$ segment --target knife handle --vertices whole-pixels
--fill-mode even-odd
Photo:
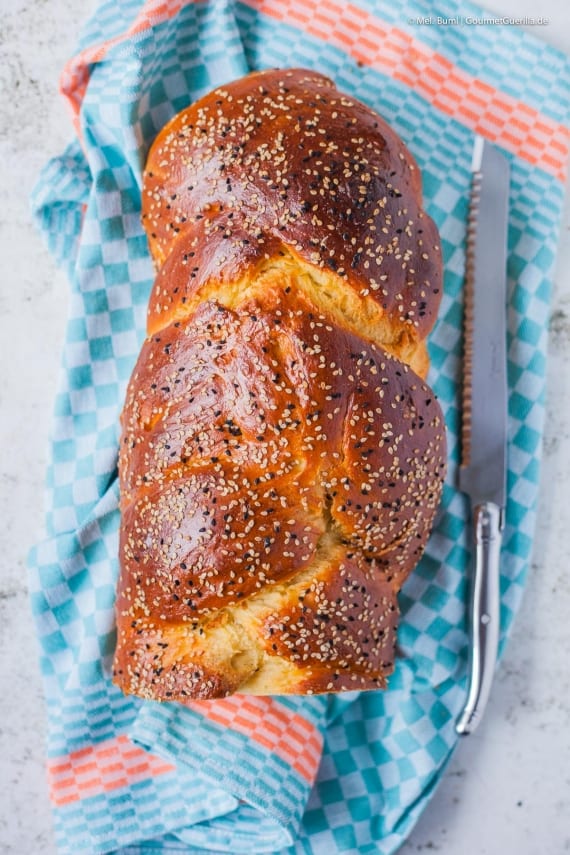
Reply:
[[[486,502],[473,507],[474,547],[475,559],[471,590],[470,627],[469,688],[465,706],[456,726],[456,733],[467,736],[475,730],[481,719],[489,697],[497,656],[499,635],[500,609],[499,581],[500,575],[500,555],[503,524],[503,511],[497,504]]]

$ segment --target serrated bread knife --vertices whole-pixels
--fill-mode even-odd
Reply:
[[[481,137],[476,137],[473,154],[471,202],[468,226],[465,304],[464,315],[464,366],[462,432],[462,457],[459,476],[459,488],[471,499],[473,530],[473,559],[470,596],[470,632],[469,687],[464,709],[456,724],[456,732],[462,736],[472,733],[481,720],[490,692],[498,651],[500,609],[499,585],[501,544],[506,500],[506,458],[507,452],[506,263],[509,184],[509,163],[500,152]]]

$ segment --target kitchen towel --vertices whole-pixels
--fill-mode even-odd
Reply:
[[[153,0],[104,1],[84,30],[78,51],[63,71],[61,87],[73,110],[77,139],[45,168],[32,199],[35,217],[58,261],[68,270],[71,288],[62,377],[53,423],[45,538],[30,555],[31,598],[39,638],[48,715],[48,772],[60,853],[226,852],[231,853],[392,853],[400,846],[430,797],[457,742],[453,724],[466,696],[466,599],[470,552],[467,502],[456,488],[460,410],[462,296],[473,134],[481,134],[505,150],[512,167],[510,196],[508,345],[510,398],[508,504],[501,568],[501,642],[503,646],[522,595],[532,545],[543,423],[547,319],[569,144],[569,63],[564,56],[508,22],[490,23],[479,8],[456,0],[394,4],[389,0]],[[439,321],[429,343],[432,365],[429,379],[444,408],[449,435],[450,467],[438,521],[422,561],[401,592],[400,655],[388,691],[339,696],[258,698],[237,696],[213,702],[159,704],[126,697],[110,683],[110,668],[115,639],[113,611],[118,549],[117,464],[118,420],[127,381],[145,333],[145,313],[153,272],[139,216],[142,170],[149,144],[169,117],[213,87],[257,68],[293,65],[315,68],[384,115],[409,146],[422,169],[427,210],[440,228],[445,266],[445,288]]]

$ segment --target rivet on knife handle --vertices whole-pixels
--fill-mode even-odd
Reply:
[[[495,148],[478,136],[475,141],[472,170],[473,176],[467,239],[467,264],[464,321],[464,350],[462,459],[459,476],[459,488],[470,496],[473,515],[473,563],[470,588],[470,609],[469,687],[464,709],[456,724],[456,731],[462,735],[471,734],[480,721],[488,699],[497,657],[500,624],[500,553],[506,495],[507,424],[506,305],[506,266],[509,178],[509,161]]]

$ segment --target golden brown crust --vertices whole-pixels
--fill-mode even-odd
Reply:
[[[149,308],[149,334],[131,378],[122,419],[120,466],[122,519],[117,607],[118,635],[114,680],[126,691],[154,699],[209,698],[239,691],[258,693],[315,692],[382,687],[392,668],[397,620],[397,591],[422,554],[438,504],[445,472],[445,430],[439,405],[421,377],[428,367],[424,339],[438,308],[441,273],[434,226],[420,208],[419,176],[412,159],[394,133],[367,108],[341,95],[325,77],[301,71],[260,73],[220,89],[175,118],[159,136],[149,155],[144,192],[144,218],[159,270]],[[369,237],[389,233],[374,242],[375,259],[365,265]],[[387,275],[379,289],[370,286],[378,269]],[[352,164],[344,178],[336,161],[340,156]],[[328,176],[326,195],[309,192]],[[302,211],[309,195],[318,208]]]
[[[251,275],[252,267],[286,249],[319,270],[333,274],[337,287],[354,290],[360,297],[370,297],[393,326],[407,332],[415,342],[425,337],[436,320],[441,291],[441,258],[436,227],[421,207],[421,177],[413,157],[393,130],[371,109],[339,92],[328,78],[305,70],[257,72],[218,89],[179,114],[160,132],[147,162],[143,195],[143,220],[158,267],[169,261],[159,275],[150,301],[149,330],[159,329],[188,302],[193,303],[206,283],[231,283]]]

